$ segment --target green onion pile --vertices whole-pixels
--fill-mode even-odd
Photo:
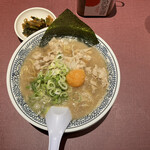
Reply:
[[[40,71],[36,79],[32,82],[30,84],[29,88],[33,91],[33,95],[29,98],[33,100],[34,99],[37,101],[42,101],[45,103],[57,104],[61,104],[63,101],[67,100],[68,96],[67,89],[68,91],[68,86],[66,80],[66,76],[69,71],[69,68],[62,62],[62,58],[61,55],[58,55],[56,59],[49,65],[47,70],[44,74],[41,70],[41,73]]]

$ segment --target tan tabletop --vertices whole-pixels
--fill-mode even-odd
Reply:
[[[116,13],[109,17],[103,18],[84,18],[79,16],[79,18],[89,25],[94,31],[108,43],[113,50],[119,62],[121,73],[121,82],[119,94],[110,112],[100,121],[95,125],[85,130],[76,133],[64,135],[61,143],[60,150],[150,150],[150,0],[121,0],[126,4],[122,7],[116,6]],[[78,16],[76,12],[76,0],[1,0],[0,3],[0,150],[47,150],[48,144],[48,135],[46,131],[45,132],[34,127],[20,116],[13,106],[9,98],[6,87],[6,73],[8,64],[12,54],[20,43],[14,31],[14,22],[18,14],[24,10],[31,7],[43,7],[49,9],[57,16],[67,8],[74,12]]]

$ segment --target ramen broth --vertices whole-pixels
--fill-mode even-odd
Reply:
[[[34,81],[37,77],[40,71],[46,72],[48,67],[54,60],[57,56],[61,54],[62,60],[65,65],[71,70],[80,69],[84,70],[85,74],[85,81],[81,86],[77,87],[73,87],[69,85],[67,90],[68,96],[61,104],[56,104],[56,105],[69,107],[71,111],[73,119],[77,119],[83,117],[88,114],[92,112],[102,101],[106,93],[108,85],[108,73],[106,63],[104,57],[100,53],[95,47],[89,47],[85,44],[81,42],[76,39],[68,38],[52,38],[48,45],[43,48],[39,47],[34,48],[28,55],[25,60],[21,69],[20,76],[20,86],[21,92],[26,102],[32,110],[40,116],[44,117],[50,106],[55,105],[51,103],[51,99],[46,101],[41,99],[41,100],[32,99],[33,91],[29,87],[30,83]]]

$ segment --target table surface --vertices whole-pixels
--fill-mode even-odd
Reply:
[[[125,5],[120,8],[120,2],[117,2],[116,13],[110,17],[88,18],[81,17],[77,15],[77,5],[75,0],[25,0],[27,1],[21,0],[16,1],[10,0],[4,0],[0,2],[0,34],[1,32],[0,41],[0,82],[0,150],[46,150],[48,146],[48,136],[47,132],[42,131],[34,127],[21,117],[14,108],[8,96],[6,85],[6,73],[8,64],[12,54],[20,43],[14,31],[14,22],[18,14],[24,10],[31,7],[43,7],[49,9],[57,16],[67,8],[74,12],[78,17],[86,23],[100,36],[108,43],[113,50],[119,62],[121,73],[121,82],[119,94],[110,112],[100,121],[95,125],[85,130],[76,133],[68,134],[64,134],[60,147],[60,150],[125,150],[150,150],[150,71],[150,0],[121,0]]]

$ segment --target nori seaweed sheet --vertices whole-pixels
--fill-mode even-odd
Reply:
[[[43,47],[48,44],[49,41],[54,37],[64,37],[68,36],[75,37],[79,40],[82,41],[88,45],[93,46],[91,45],[95,45],[99,43],[98,40],[95,35],[94,31],[86,24],[82,21],[68,9],[66,9],[63,13],[59,15],[59,16],[48,28],[42,38],[40,43],[40,47]]]

